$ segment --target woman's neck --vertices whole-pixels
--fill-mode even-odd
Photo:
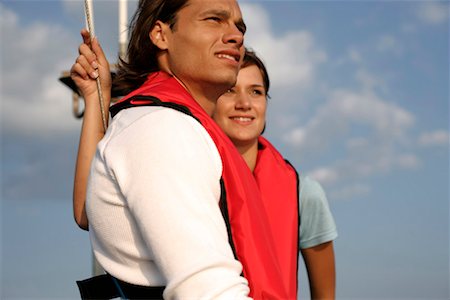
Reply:
[[[256,166],[257,157],[258,153],[258,143],[256,139],[255,142],[248,144],[235,144],[237,149],[244,159],[251,171],[253,172]]]

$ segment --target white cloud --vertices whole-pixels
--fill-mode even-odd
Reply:
[[[76,18],[84,18],[84,1],[82,0],[62,0],[61,3],[64,10],[64,13],[68,16],[70,16]]]
[[[346,146],[349,151],[359,151],[369,146],[370,143],[368,139],[364,137],[359,137],[355,138],[349,138],[346,142]]]
[[[308,174],[329,188],[336,188],[337,184],[350,181],[351,182],[372,176],[378,174],[385,174],[395,169],[414,170],[421,166],[421,160],[414,154],[410,153],[404,153],[396,150],[394,145],[379,145],[375,143],[370,143],[365,147],[361,148],[359,152],[348,153],[344,159],[338,159],[326,166],[321,166],[308,172]]]
[[[409,153],[405,153],[397,156],[397,165],[403,168],[408,169],[415,169],[420,166],[421,163],[417,156],[413,154]]]
[[[70,67],[75,58],[78,41],[60,26],[38,22],[23,26],[14,12],[2,6],[2,18],[0,22],[2,28],[2,47],[1,58],[2,88],[1,92],[2,106],[1,116],[4,129],[22,132],[38,132],[42,134],[79,128],[79,124],[71,115],[71,93],[58,79],[62,72]]]
[[[339,178],[339,174],[332,168],[326,167],[322,167],[315,169],[308,173],[311,177],[320,182],[324,184],[328,184],[336,182]]]
[[[248,29],[245,39],[246,45],[253,49],[261,56],[270,72],[271,80],[274,86],[281,87],[294,85],[299,88],[309,86],[312,82],[318,66],[327,60],[327,56],[324,50],[316,45],[313,35],[309,32],[305,30],[290,31],[278,36],[273,33],[270,19],[268,14],[260,5],[244,3],[241,7]]]
[[[418,144],[421,146],[448,146],[449,144],[449,132],[445,130],[437,130],[435,131],[422,133],[418,139]]]
[[[91,21],[93,21],[95,29],[99,24],[107,24],[111,29],[111,19],[116,20],[118,17],[118,1],[101,0],[99,1],[92,1],[93,6],[90,12],[91,17]],[[78,20],[85,22],[84,0],[62,0],[62,6],[66,14],[71,17]],[[136,7],[138,2],[137,0],[128,0],[128,15],[131,16],[130,13],[134,13]]]
[[[401,32],[406,33],[413,33],[417,31],[417,25],[415,24],[409,23],[405,23],[401,25]]]
[[[346,58],[342,60],[342,64],[352,63],[359,67],[354,74],[359,88],[329,90],[325,85],[320,89],[321,84],[315,80],[321,63],[325,62],[327,58],[326,51],[317,45],[313,35],[304,29],[280,34],[274,34],[271,25],[271,21],[266,11],[254,4],[243,4],[242,9],[249,30],[245,41],[260,54],[267,64],[274,86],[295,86],[295,95],[284,94],[283,101],[295,98],[297,108],[289,111],[277,110],[276,120],[292,120],[294,114],[298,109],[302,91],[314,90],[316,94],[325,92],[325,99],[315,103],[316,110],[302,118],[300,127],[298,116],[294,125],[282,126],[286,133],[282,134],[284,142],[305,157],[316,157],[323,154],[328,163],[312,170],[308,173],[329,188],[346,180],[353,181],[380,173],[384,173],[396,168],[406,169],[417,168],[421,162],[414,154],[407,153],[401,148],[410,138],[408,131],[414,125],[415,117],[408,111],[376,93],[376,91],[387,91],[387,85],[384,79],[373,74],[362,68],[365,64],[365,60],[357,47],[349,47]],[[400,54],[403,48],[393,35],[383,35],[379,40],[376,50],[386,52]],[[354,185],[334,191],[336,198],[348,198],[354,196],[362,196],[370,192],[370,187],[366,185]],[[341,154],[335,155],[335,150]]]
[[[350,48],[348,51],[348,55],[351,61],[355,63],[361,63],[362,61],[361,53],[356,49],[354,48]]]
[[[333,189],[328,193],[328,197],[331,201],[338,200],[351,200],[355,198],[361,198],[366,196],[370,194],[371,190],[370,186],[366,184],[352,184],[354,185],[345,186],[341,188],[337,189]]]
[[[378,42],[376,46],[377,50],[381,52],[386,52],[393,53],[398,55],[402,53],[403,51],[403,47],[399,41],[395,36],[391,35],[381,35],[383,36],[379,37]]]
[[[414,116],[410,113],[402,108],[392,103],[382,99],[370,91],[365,91],[355,92],[348,90],[335,90],[325,104],[320,107],[315,115],[307,122],[305,126],[293,128],[285,135],[284,140],[289,144],[300,148],[304,151],[309,148],[311,149],[323,149],[328,147],[332,143],[347,135],[352,125],[368,127],[370,134],[385,140],[401,139],[406,135],[405,131],[413,125],[414,121]]]
[[[372,90],[376,88],[386,89],[386,84],[384,80],[375,76],[367,71],[363,69],[359,69],[358,71],[357,69],[355,76],[356,80],[362,84],[363,86],[362,88],[365,90]]]
[[[305,157],[323,157],[329,162],[312,169],[309,173],[330,189],[334,189],[348,181],[358,180],[379,174],[384,174],[396,169],[417,169],[421,164],[420,159],[406,148],[410,145],[411,135],[410,130],[415,123],[415,116],[410,112],[376,93],[375,90],[386,89],[386,82],[361,68],[354,73],[359,85],[359,90],[343,89],[337,89],[329,92],[329,96],[325,100],[302,126],[296,126],[287,131],[283,138],[286,143]],[[363,195],[371,189],[354,189],[336,191],[336,197],[347,198],[350,194]]]
[[[322,183],[339,198],[364,196],[371,191],[369,184],[345,185],[381,175],[385,175],[395,170],[418,170],[424,161],[416,153],[417,138],[413,130],[416,123],[416,116],[401,102],[391,96],[400,94],[390,87],[391,82],[387,75],[392,75],[392,66],[373,65],[378,55],[403,55],[406,50],[400,37],[390,31],[367,36],[366,44],[358,44],[358,39],[353,40],[354,45],[348,44],[342,57],[337,52],[328,65],[323,64],[334,48],[324,49],[319,45],[311,32],[303,30],[275,34],[268,14],[257,5],[243,5],[243,11],[249,30],[246,40],[265,60],[274,83],[290,85],[288,88],[276,89],[274,99],[281,98],[284,104],[270,109],[275,121],[270,124],[279,126],[273,136],[282,140],[289,149],[285,152],[306,167],[305,171]],[[421,136],[419,143],[423,145],[448,142],[448,136],[440,133],[433,137]],[[417,27],[405,26],[399,30],[412,31]],[[333,89],[333,84],[349,86],[346,88]],[[322,53],[322,59],[314,57],[313,53]],[[322,73],[325,68],[331,72],[326,74]],[[351,82],[351,73],[356,81]],[[377,70],[381,74],[375,74],[372,70]],[[303,68],[304,72],[298,72]],[[291,88],[295,81],[295,87]]]
[[[5,30],[9,28],[7,26],[11,24],[16,24],[18,19],[17,15],[15,14],[11,11],[7,9],[0,3],[0,9],[2,20],[2,24],[3,28],[1,29]]]
[[[417,14],[420,20],[425,23],[434,25],[443,23],[447,21],[449,16],[449,4],[447,1],[443,2],[427,1],[418,7]]]

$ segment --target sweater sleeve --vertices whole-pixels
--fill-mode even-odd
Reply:
[[[309,248],[327,242],[331,241],[337,238],[337,232],[335,223],[328,204],[324,190],[318,182],[306,176],[300,178],[300,194],[299,198],[300,216],[300,229],[299,231],[300,237],[299,241],[301,249]]]
[[[206,131],[196,120],[179,112],[168,109],[162,109],[148,117],[144,116],[134,122],[110,141],[109,150],[105,152],[105,157],[117,182],[129,209],[130,217],[135,224],[139,234],[151,253],[157,266],[168,284],[163,294],[165,299],[246,299],[249,291],[246,279],[241,276],[242,265],[235,259],[228,241],[226,227],[218,205],[220,194],[220,179],[222,171],[222,163],[218,152],[211,138]]]

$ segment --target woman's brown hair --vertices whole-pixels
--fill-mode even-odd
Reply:
[[[254,51],[246,47],[243,62],[240,69],[250,66],[254,65],[257,66],[260,71],[263,78],[263,81],[266,94],[266,95],[269,99],[270,97],[268,94],[270,83],[269,76],[266,68],[264,64],[260,58],[258,57]]]

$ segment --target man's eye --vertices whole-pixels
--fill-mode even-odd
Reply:
[[[221,18],[219,17],[209,17],[207,18],[206,19],[206,20],[210,20],[216,22],[220,22],[221,20]]]

